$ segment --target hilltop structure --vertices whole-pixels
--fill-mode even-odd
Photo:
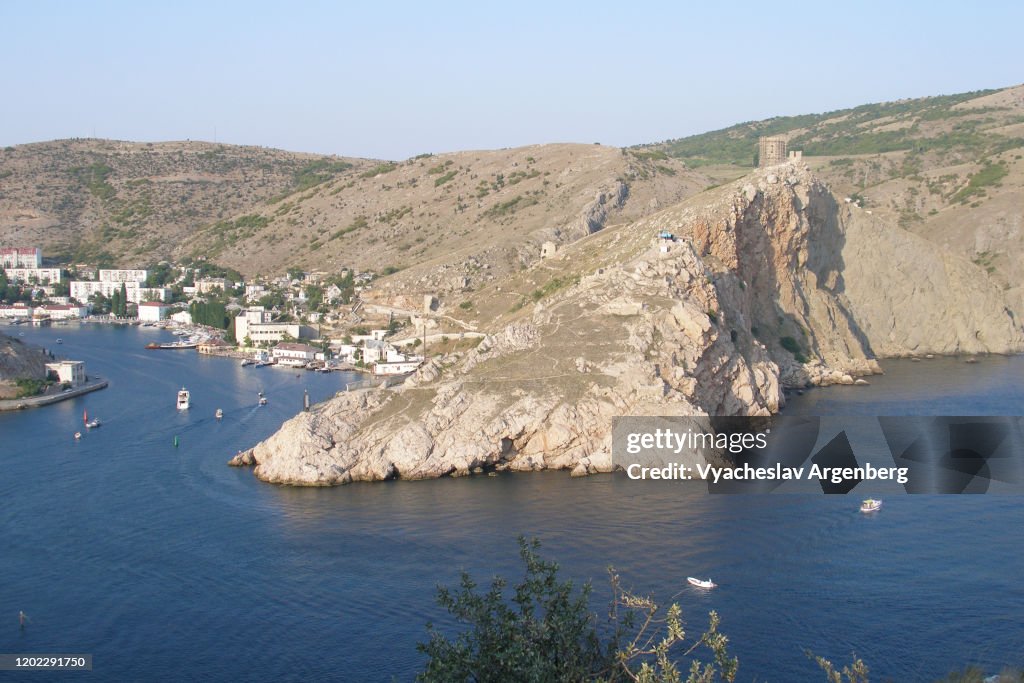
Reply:
[[[759,167],[766,167],[781,164],[787,162],[787,141],[785,137],[781,136],[761,136],[759,139]]]

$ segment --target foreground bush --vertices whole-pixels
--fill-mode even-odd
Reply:
[[[464,571],[458,589],[439,588],[438,603],[469,629],[451,639],[428,623],[429,642],[417,646],[428,658],[425,670],[418,677],[419,681],[445,683],[456,681],[500,682],[515,681],[636,681],[644,683],[677,683],[683,681],[679,661],[689,661],[687,683],[711,683],[716,680],[734,682],[739,662],[727,654],[727,638],[718,632],[718,616],[712,611],[708,630],[684,650],[685,635],[679,605],[673,604],[665,612],[649,598],[636,595],[622,588],[617,574],[609,569],[614,596],[604,639],[598,631],[598,616],[589,611],[590,583],[575,591],[572,581],[558,581],[558,564],[542,560],[538,555],[539,541],[520,538],[520,554],[526,566],[525,577],[506,598],[507,582],[498,576],[486,592],[478,592],[476,583]],[[692,656],[701,647],[708,649],[714,661],[703,663]]]

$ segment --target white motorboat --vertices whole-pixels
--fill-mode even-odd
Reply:
[[[266,397],[261,396],[259,399],[258,403],[261,407],[267,405],[268,401]]]
[[[872,512],[879,510],[882,505],[882,501],[875,499],[870,499],[870,498],[863,501],[860,507],[860,511],[863,513],[867,513]]]
[[[190,406],[190,392],[185,388],[183,386],[177,395],[177,410],[188,410]]]
[[[219,420],[223,418],[223,414],[224,414],[222,409],[218,408],[215,413],[215,418]]]
[[[711,589],[717,587],[717,584],[713,583],[710,579],[706,580],[703,580],[692,577],[688,577],[687,580],[690,584],[696,587],[707,589]]]

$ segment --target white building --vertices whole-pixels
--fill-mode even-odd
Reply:
[[[248,336],[252,339],[250,332],[250,326],[259,324],[270,323],[271,319],[270,313],[261,306],[254,306],[243,310],[236,316],[235,321],[236,339],[241,340]]]
[[[336,359],[342,360],[353,365],[356,361],[356,352],[359,348],[353,344],[346,344],[342,342],[336,342],[332,341],[330,348],[333,355]]]
[[[342,289],[335,284],[331,284],[324,292],[324,297],[329,303],[333,303],[337,301],[341,298],[342,294]]]
[[[10,305],[4,305],[0,304],[0,318],[24,320],[31,320],[33,315],[34,309],[20,302]]]
[[[27,282],[34,278],[36,283],[53,283],[60,282],[62,278],[61,268],[15,268],[5,268],[4,271],[9,281],[14,282]]]
[[[229,288],[229,284],[226,278],[206,278],[195,281],[195,292],[201,294],[209,293],[217,289],[223,292]]]
[[[112,269],[108,270],[102,269],[99,271],[98,280],[102,282],[113,282],[122,283],[135,282],[140,284],[144,284],[148,277],[148,271],[141,269]]]
[[[422,360],[405,360],[393,362],[378,362],[373,365],[373,374],[381,376],[386,375],[400,375],[413,372],[422,364]]]
[[[191,313],[186,310],[183,310],[170,315],[169,318],[175,322],[187,325],[191,325],[193,321]]]
[[[82,361],[75,361],[66,360],[58,362],[48,363],[45,366],[50,376],[60,383],[69,383],[73,388],[85,382],[86,378],[85,371],[85,363]]]
[[[250,302],[257,301],[267,293],[267,288],[263,285],[253,284],[255,285],[246,285],[245,290],[245,299]]]
[[[274,343],[283,341],[287,337],[298,339],[301,335],[301,326],[296,323],[269,323],[247,324],[246,333],[239,335],[238,329],[238,319],[236,319],[236,337],[244,340],[247,336],[253,344]]]
[[[48,304],[36,309],[36,315],[42,314],[49,317],[54,320],[80,319],[88,316],[89,312],[88,306],[83,305],[61,304]]]
[[[170,305],[160,302],[143,302],[138,304],[138,317],[140,321],[149,322],[158,322],[167,318],[171,309]]]
[[[315,359],[317,351],[315,348],[304,344],[294,343],[279,343],[272,351],[272,357],[277,360],[279,365],[286,365],[299,366],[304,365]]]
[[[71,281],[70,286],[70,294],[72,298],[82,303],[87,302],[94,294],[99,293],[110,299],[115,291],[120,292],[123,283],[128,301],[137,304],[150,300],[165,301],[171,298],[171,291],[166,288],[146,288],[141,286],[138,282],[128,281],[98,280],[100,281]]]
[[[42,253],[40,248],[36,247],[6,247],[0,249],[0,267],[7,268],[40,268],[42,265]]]
[[[388,334],[388,329],[378,329],[376,330],[371,330],[369,335],[353,335],[352,339],[354,343],[358,343],[366,341],[382,341]]]
[[[389,356],[398,352],[391,344],[378,340],[364,340],[362,351],[362,359],[364,363],[369,364],[379,362],[386,362]]]

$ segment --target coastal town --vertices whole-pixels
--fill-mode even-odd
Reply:
[[[371,287],[376,273],[345,270],[335,274],[290,269],[276,278],[245,280],[239,273],[203,261],[174,264],[164,261],[146,268],[130,269],[103,268],[87,264],[47,263],[40,247],[0,246],[0,326],[94,324],[134,325],[166,329],[179,338],[177,342],[151,343],[145,347],[155,351],[183,350],[238,358],[243,366],[295,368],[326,372],[344,370],[368,373],[367,383],[391,381],[412,374],[423,362],[428,341],[429,303],[420,317],[412,312],[366,307],[359,294]],[[49,382],[74,391],[87,383],[83,363],[54,357],[47,367]]]

